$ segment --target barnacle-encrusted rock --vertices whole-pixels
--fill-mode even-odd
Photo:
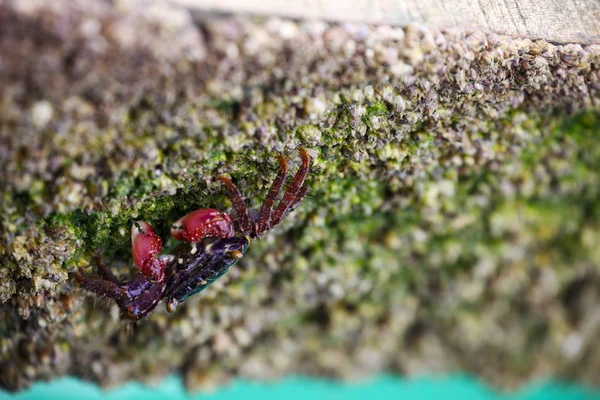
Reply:
[[[0,4],[0,386],[16,391],[34,381],[69,374],[111,386],[130,379],[148,381],[179,371],[190,388],[221,383],[233,376],[267,379],[302,373],[353,379],[384,371],[412,374],[462,370],[477,374],[494,384],[509,388],[533,378],[553,376],[600,384],[600,158],[600,46],[561,45],[475,32],[441,31],[416,25],[400,28],[191,14],[183,9],[137,2],[70,1],[38,2],[31,0]],[[275,230],[252,246],[238,266],[216,284],[169,314],[162,307],[138,325],[122,323],[114,306],[79,289],[69,274],[79,267],[92,269],[89,256],[98,248],[115,271],[124,275],[133,271],[128,232],[132,220],[145,219],[166,239],[171,222],[200,207],[228,208],[225,192],[214,178],[228,172],[253,202],[261,200],[278,166],[273,157],[281,151],[292,157],[297,146],[309,147],[313,160],[308,199]]]

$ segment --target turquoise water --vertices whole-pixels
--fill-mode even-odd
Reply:
[[[207,400],[250,400],[254,399],[267,400],[283,399],[288,400],[326,400],[407,399],[431,400],[436,399],[489,400],[600,400],[600,389],[593,390],[582,387],[550,382],[532,384],[523,389],[511,394],[498,394],[485,385],[473,378],[462,376],[439,378],[400,379],[389,376],[382,376],[362,383],[349,385],[325,380],[308,378],[290,378],[274,383],[259,383],[244,381],[239,381],[214,392],[203,392],[190,395],[186,393],[180,379],[172,376],[156,387],[149,387],[133,383],[127,384],[119,388],[104,392],[95,385],[79,381],[73,378],[65,378],[46,383],[36,384],[30,389],[17,395],[10,395],[0,390],[0,399],[15,399],[20,400],[49,399],[134,400],[138,399],[151,400],[173,399],[178,400],[198,399]]]

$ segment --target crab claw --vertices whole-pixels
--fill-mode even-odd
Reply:
[[[143,221],[136,221],[132,226],[131,230],[132,244],[132,251],[135,263],[145,277],[155,283],[164,282],[165,277],[166,261],[157,259],[155,255],[160,253],[162,249],[162,239],[157,235],[149,224]]]
[[[208,236],[214,236],[222,238],[229,238],[235,236],[235,229],[233,223],[230,218],[226,213],[221,213],[215,209],[201,209],[188,214],[176,221],[173,225],[171,231],[171,236],[178,240],[183,240],[195,243]]]

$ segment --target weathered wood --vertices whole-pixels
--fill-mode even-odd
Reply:
[[[425,23],[443,27],[453,26],[490,31],[513,35],[524,35],[533,39],[539,38],[554,42],[600,43],[600,2],[592,0],[470,0],[358,0],[354,1],[334,0],[298,0],[292,1],[270,0],[255,1],[249,0],[171,0],[176,3],[195,8],[225,12],[253,13],[263,15],[274,15],[297,18],[321,19],[333,21],[347,21],[401,25],[412,23]]]

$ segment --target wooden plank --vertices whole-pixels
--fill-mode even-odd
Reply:
[[[400,25],[412,23],[424,23],[444,27],[460,27],[494,32],[512,35],[521,35],[534,39],[541,38],[552,42],[563,43],[575,42],[585,44],[600,43],[600,1],[594,0],[398,0],[357,0],[353,1],[333,0],[258,0],[171,0],[187,7],[221,12],[244,13],[263,15],[272,15],[295,18],[322,19],[332,21],[342,21]]]

